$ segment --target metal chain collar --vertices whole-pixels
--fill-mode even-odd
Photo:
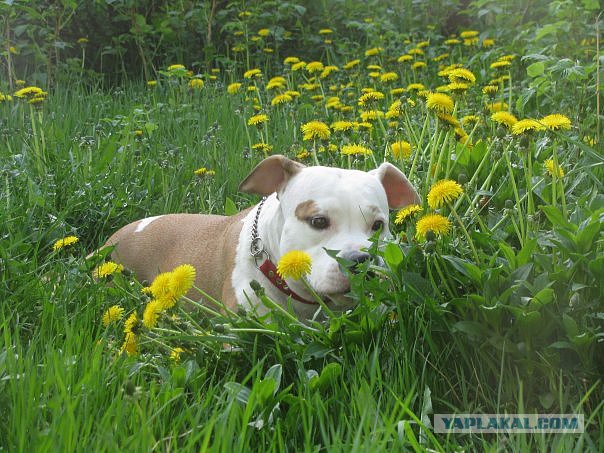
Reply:
[[[258,233],[258,226],[260,213],[263,206],[267,198],[268,197],[263,197],[257,208],[253,225],[252,224],[251,235],[250,253],[254,260],[257,267],[259,267],[259,261],[262,261],[262,257],[265,256],[267,260],[270,254],[265,250],[261,239]]]

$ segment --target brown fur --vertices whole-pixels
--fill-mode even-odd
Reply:
[[[191,264],[196,270],[196,286],[231,309],[235,308],[237,303],[231,280],[235,259],[237,245],[244,218],[251,208],[229,217],[223,216],[192,214],[168,214],[154,220],[139,232],[135,232],[140,220],[125,226],[110,237],[106,244],[117,246],[112,253],[112,259],[130,269],[138,280],[151,282],[159,273],[169,271],[180,264]],[[202,295],[193,289],[186,296],[198,301]]]
[[[318,209],[315,202],[312,200],[307,200],[297,205],[295,210],[295,214],[299,221],[305,221],[314,216],[318,213]]]

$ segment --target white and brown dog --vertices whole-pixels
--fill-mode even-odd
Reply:
[[[111,236],[106,245],[115,245],[112,258],[132,271],[139,280],[152,281],[158,273],[168,271],[181,264],[191,264],[197,272],[195,285],[231,309],[238,305],[261,314],[267,311],[250,288],[250,281],[257,280],[272,300],[285,306],[290,296],[297,315],[303,319],[311,317],[318,307],[302,282],[292,280],[282,281],[278,278],[275,265],[283,254],[292,250],[303,250],[312,258],[312,270],[306,278],[311,287],[333,308],[340,309],[350,306],[350,299],[345,296],[350,289],[349,280],[336,261],[325,250],[339,250],[338,256],[352,262],[363,262],[371,256],[364,251],[370,244],[369,238],[379,230],[381,239],[389,236],[389,211],[419,201],[418,195],[403,173],[390,163],[384,163],[374,170],[368,172],[319,166],[306,167],[279,154],[263,160],[240,185],[240,191],[266,196],[261,203],[234,216],[224,216],[193,214],[170,214],[146,218],[127,225]],[[193,289],[188,295],[195,300],[201,296]]]

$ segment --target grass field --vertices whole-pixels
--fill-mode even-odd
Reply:
[[[419,38],[410,43],[387,42],[381,51],[327,57],[322,69],[292,71],[292,63],[250,78],[229,71],[204,75],[197,87],[185,68],[163,69],[156,84],[129,82],[110,88],[81,83],[76,73],[55,86],[41,103],[28,103],[29,95],[0,102],[2,147],[0,267],[2,274],[0,320],[0,447],[9,451],[118,451],[177,450],[254,451],[487,450],[598,451],[604,444],[602,385],[602,243],[602,158],[595,101],[587,79],[565,79],[553,69],[550,91],[534,94],[534,77],[546,77],[542,68],[506,55],[500,46],[461,45],[439,60],[447,45],[435,39],[423,47]],[[366,271],[353,277],[353,296],[360,301],[357,310],[303,325],[277,309],[270,319],[258,319],[246,313],[190,317],[179,302],[152,328],[138,326],[136,353],[123,352],[124,321],[133,311],[141,315],[148,299],[132,276],[114,274],[111,285],[91,278],[96,262],[84,258],[118,228],[141,217],[177,212],[233,213],[259,200],[237,192],[238,183],[267,154],[281,153],[303,162],[370,170],[386,159],[403,169],[422,196],[422,212],[392,224],[397,236],[379,249],[388,266],[375,275]],[[584,434],[435,435],[429,427],[434,413],[585,413],[586,429]],[[428,202],[430,190],[440,180],[458,181],[464,192],[437,207]],[[448,231],[423,234],[416,221],[428,213],[438,213],[449,223]],[[314,119],[331,126],[328,138],[305,140],[301,127]],[[101,317],[114,304],[125,309],[124,319],[105,326]],[[437,74],[456,62],[470,72],[453,76]],[[413,69],[397,59],[403,53],[427,64]],[[73,234],[79,241],[53,251],[54,242]],[[271,77],[282,75],[276,89],[266,87]],[[267,120],[249,124],[255,114],[267,114]],[[339,69],[320,77],[329,63]],[[233,352],[223,349],[224,341],[238,346]],[[515,115],[514,119],[495,115],[498,110]],[[351,143],[364,147],[347,155]],[[288,90],[297,93],[270,103]],[[430,97],[439,90],[449,98]],[[355,57],[362,61],[344,69]]]

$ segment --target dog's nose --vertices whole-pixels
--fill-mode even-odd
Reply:
[[[349,271],[353,273],[358,273],[358,265],[362,263],[371,259],[373,257],[369,253],[358,251],[352,251],[350,252],[346,252],[341,255],[342,258],[350,263],[348,267]],[[343,265],[341,263],[340,266],[341,270],[344,271]]]

